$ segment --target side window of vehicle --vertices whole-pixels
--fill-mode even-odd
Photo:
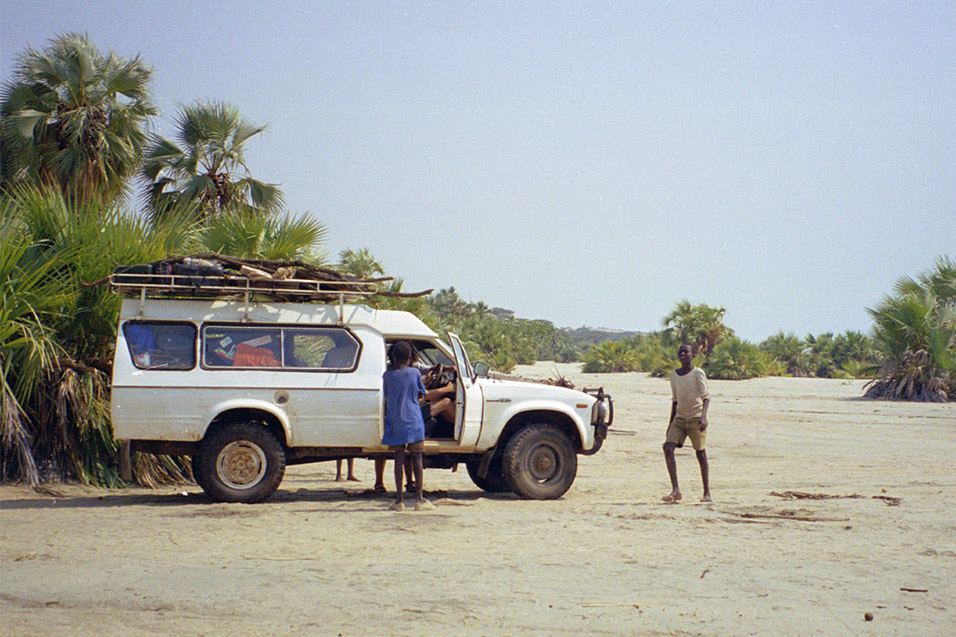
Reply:
[[[324,370],[350,370],[355,367],[359,351],[358,341],[346,330],[337,328],[309,329],[298,329],[286,328],[284,332],[286,357],[284,366]]]
[[[123,331],[133,363],[139,369],[188,370],[194,368],[196,363],[196,327],[189,323],[171,323],[136,321],[127,321],[123,326]]]
[[[203,363],[208,368],[280,368],[284,369],[346,371],[354,369],[360,349],[358,341],[347,330],[339,328],[296,328],[280,327],[270,328],[219,326],[210,325],[203,328]]]
[[[231,367],[249,368],[254,367],[281,368],[282,364],[281,330],[277,328],[258,328],[211,326],[206,326],[203,331],[203,362],[205,366],[214,368]]]

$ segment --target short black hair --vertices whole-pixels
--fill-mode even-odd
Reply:
[[[412,346],[406,341],[398,341],[392,345],[389,354],[391,361],[392,368],[398,368],[409,364],[412,358]]]

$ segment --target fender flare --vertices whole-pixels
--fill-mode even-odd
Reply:
[[[205,438],[210,426],[218,417],[227,412],[239,410],[262,411],[275,417],[283,431],[285,439],[287,445],[291,445],[294,438],[292,425],[288,416],[283,410],[271,402],[254,399],[231,399],[214,404],[203,418],[200,428],[200,439]]]
[[[583,449],[588,439],[587,432],[588,423],[584,423],[576,412],[562,402],[546,400],[526,400],[515,403],[502,413],[503,425],[496,446],[500,446],[503,441],[499,438],[515,417],[527,412],[556,412],[569,419],[578,433],[578,440],[572,442],[579,451]]]

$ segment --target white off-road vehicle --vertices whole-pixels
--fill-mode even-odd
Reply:
[[[472,365],[459,338],[450,333],[448,345],[412,313],[371,309],[365,305],[270,302],[208,298],[177,299],[151,298],[144,292],[137,298],[123,298],[113,369],[112,420],[116,439],[129,440],[132,451],[191,456],[196,482],[215,500],[255,503],[266,499],[279,487],[286,465],[354,457],[391,457],[383,444],[383,378],[389,344],[402,339],[412,344],[423,364],[433,366],[444,382],[455,382],[456,421],[436,430],[424,442],[425,467],[452,468],[463,462],[474,483],[488,492],[513,492],[526,499],[557,499],[569,489],[576,475],[578,454],[591,455],[600,449],[612,419],[611,399],[600,390],[579,391],[542,384],[490,379],[487,364]]]

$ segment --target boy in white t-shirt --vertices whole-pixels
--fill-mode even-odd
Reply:
[[[695,451],[700,467],[703,489],[702,502],[712,502],[709,486],[709,466],[705,450],[706,432],[708,424],[707,415],[710,399],[706,375],[702,369],[693,366],[693,346],[684,343],[678,350],[678,357],[681,367],[670,374],[670,381],[672,392],[672,407],[663,450],[673,492],[663,497],[664,502],[678,503],[682,498],[678,483],[676,463],[674,452],[675,448],[683,446],[684,441],[689,437]]]

